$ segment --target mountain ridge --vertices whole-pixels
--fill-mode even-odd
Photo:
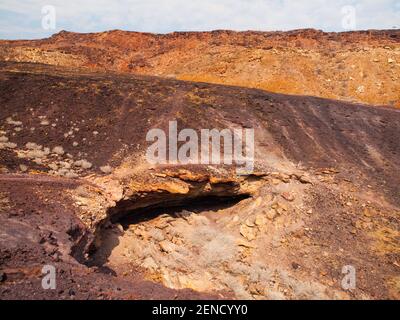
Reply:
[[[374,30],[339,33],[327,33],[310,29],[285,32],[255,32],[251,31],[239,32],[222,30],[209,32],[182,32],[166,34],[155,34],[115,30],[107,32],[82,34],[64,31],[58,33],[49,38],[38,40],[0,41],[0,59],[7,61],[34,62],[73,67],[84,67],[92,70],[124,72],[220,84],[234,85],[262,89],[273,92],[300,95],[306,95],[378,105],[400,106],[399,82],[400,66],[400,30]]]

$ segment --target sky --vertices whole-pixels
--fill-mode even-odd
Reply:
[[[225,29],[241,31],[248,30],[270,31],[314,28],[326,31],[338,31],[400,28],[400,0],[240,0],[101,0],[0,0],[0,39],[27,39],[44,38],[63,30],[78,32],[96,32],[116,29],[158,33],[167,33],[177,31],[204,31]]]

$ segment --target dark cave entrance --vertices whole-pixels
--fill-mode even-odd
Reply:
[[[98,231],[96,237],[97,240],[93,242],[88,251],[89,254],[85,264],[91,267],[98,267],[101,272],[113,273],[113,271],[103,265],[107,264],[107,259],[114,247],[118,245],[117,236],[110,237],[107,229],[114,228],[117,223],[122,226],[124,231],[120,235],[132,225],[137,225],[154,219],[161,215],[167,214],[174,219],[185,219],[185,216],[193,214],[201,214],[205,212],[217,212],[218,210],[225,209],[235,206],[240,202],[251,197],[249,194],[240,194],[242,195],[221,196],[213,195],[209,196],[182,198],[168,200],[148,206],[131,210],[122,209],[126,206],[124,204],[121,209],[118,205],[112,209],[113,211],[111,217]],[[109,248],[104,256],[104,249],[102,257],[98,256],[99,249],[105,247]]]

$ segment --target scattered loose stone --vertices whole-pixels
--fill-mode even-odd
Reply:
[[[100,169],[103,173],[108,174],[112,172],[112,168],[108,165],[100,167]]]
[[[240,234],[249,241],[253,241],[256,237],[256,232],[254,228],[248,226],[244,224],[240,226]]]
[[[20,166],[19,164],[19,167],[22,172],[26,172],[28,169],[29,168],[25,165],[21,164]]]
[[[299,181],[304,184],[312,184],[312,182],[310,178],[311,177],[305,176],[307,175],[302,175],[301,177],[300,175]]]
[[[83,160],[79,160],[74,162],[75,166],[76,166],[80,167],[84,169],[90,169],[92,166],[92,164],[86,160],[84,158]]]
[[[63,155],[64,154],[64,150],[62,146],[57,146],[55,147],[54,147],[52,151],[54,152],[52,153],[55,153],[59,155]]]
[[[169,253],[173,251],[174,251],[174,247],[173,243],[169,242],[171,241],[165,240],[159,243],[161,250],[167,253]]]
[[[155,240],[160,242],[165,240],[165,238],[162,231],[159,229],[156,228],[150,231],[150,236],[155,239]]]
[[[154,176],[158,177],[162,177],[163,178],[167,177],[167,175],[162,173],[154,173]]]
[[[249,227],[255,227],[255,224],[253,219],[249,218],[247,220],[246,218],[245,224]]]
[[[294,262],[292,262],[292,268],[296,270],[300,268],[301,267],[298,263]]]
[[[47,166],[49,166],[49,168],[55,171],[59,170],[58,169],[58,165],[54,163],[51,163]]]
[[[71,164],[67,162],[63,161],[59,163],[61,164],[60,165],[65,168],[68,169],[69,169],[71,168]]]
[[[7,143],[0,143],[0,149],[1,149],[3,145],[5,148],[13,149],[17,147],[17,144],[9,142]]]
[[[79,175],[74,172],[69,171],[69,172],[66,173],[65,176],[67,178],[73,179],[79,177],[77,176]]]
[[[271,181],[273,185],[279,185],[282,181],[278,179],[274,178],[271,180]]]
[[[363,86],[359,86],[356,91],[358,93],[364,93],[365,91],[365,87]]]
[[[39,149],[37,150],[29,150],[26,154],[27,157],[29,158],[40,159],[45,157],[46,156],[45,152]]]
[[[256,246],[255,245],[251,243],[241,239],[241,240],[238,241],[237,244],[239,246],[247,248],[255,249],[258,247]]]
[[[62,168],[60,169],[55,173],[62,176],[64,176],[69,173],[69,170],[64,168]]]
[[[265,293],[265,287],[260,283],[251,283],[248,288],[248,290],[251,294],[255,295],[259,295],[263,296]]]
[[[278,202],[277,205],[278,203],[278,208],[282,209],[284,211],[288,211],[288,206],[284,203]]]
[[[258,226],[264,226],[266,224],[266,220],[264,215],[260,214],[258,214],[257,216],[256,214],[255,223]]]
[[[38,150],[42,149],[42,146],[32,142],[27,142],[29,143],[26,143],[25,147],[30,150]]]
[[[140,228],[136,228],[134,231],[134,234],[138,236],[147,241],[148,237],[149,238],[148,234],[145,230]]]
[[[295,199],[294,195],[290,193],[286,192],[285,192],[280,195],[286,200],[290,202],[294,201]]]
[[[14,120],[10,117],[9,116],[6,120],[7,124],[11,125],[20,126],[22,125],[22,122],[20,121],[16,121]]]
[[[274,220],[274,217],[275,219],[277,213],[276,212],[274,209],[271,209],[267,211],[266,214],[267,218],[270,220]]]
[[[158,265],[157,264],[152,257],[149,257],[145,258],[141,265],[143,268],[153,270],[153,271],[158,269]]]
[[[284,173],[274,172],[272,173],[271,174],[272,177],[281,181],[285,183],[289,183],[290,181],[290,176]]]
[[[263,198],[266,203],[269,203],[273,201],[274,200],[274,196],[270,193],[269,193],[267,194],[263,197]]]

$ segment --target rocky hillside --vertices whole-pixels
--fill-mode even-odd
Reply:
[[[399,299],[400,237],[399,224],[400,111],[389,107],[377,107],[320,98],[269,93],[262,90],[109,72],[98,72],[30,63],[0,62],[0,298],[126,298],[198,298],[217,297],[247,299]],[[146,133],[152,128],[166,129],[171,120],[176,120],[180,128],[255,129],[256,168],[252,174],[237,176],[231,166],[191,165],[149,165],[144,156],[147,148]],[[55,265],[58,271],[59,290],[42,290],[40,270],[44,264]],[[357,272],[357,289],[349,291],[342,288],[342,267],[351,265]],[[36,42],[37,50],[52,43],[57,47],[63,37],[87,37],[61,33],[53,39]],[[65,50],[66,61],[82,61],[89,66],[89,58],[72,60]],[[90,52],[98,50],[95,40]],[[395,43],[388,33],[386,41]],[[179,34],[178,38],[196,36]],[[16,43],[2,45],[14,48]]]
[[[353,102],[400,107],[400,30],[351,32],[347,33],[326,33],[315,30],[302,30],[287,32],[241,32],[223,31],[188,33],[175,33],[164,35],[119,31],[88,34],[81,34],[62,31],[48,39],[29,41],[0,41],[0,60],[13,61],[37,62],[61,66],[84,67],[94,70],[106,70],[167,77],[179,79],[264,89],[272,92],[322,97]]]

